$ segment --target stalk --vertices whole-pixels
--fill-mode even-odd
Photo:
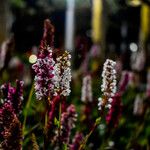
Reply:
[[[23,126],[23,137],[25,134],[25,130],[26,124],[28,113],[28,111],[27,111],[30,106],[33,93],[34,89],[34,84],[32,84],[32,85],[28,99],[25,107],[24,117]]]

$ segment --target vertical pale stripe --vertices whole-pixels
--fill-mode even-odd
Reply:
[[[141,7],[141,29],[140,33],[141,31],[140,36],[142,37],[140,37],[142,41],[145,41],[147,37],[147,36],[150,32],[150,7],[146,4],[143,3]]]
[[[66,49],[71,51],[72,50],[74,49],[74,22],[75,6],[75,0],[67,0],[67,4],[66,17],[65,32],[65,47]]]
[[[102,0],[93,0],[92,16],[92,35],[93,41],[94,43],[98,43],[101,42],[102,38],[102,29],[101,31],[102,27],[102,21],[101,23],[102,19]]]

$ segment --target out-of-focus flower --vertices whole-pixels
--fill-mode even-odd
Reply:
[[[16,56],[11,58],[9,63],[8,66],[10,69],[18,68],[22,66],[23,65],[20,59]]]
[[[83,135],[84,134],[77,132],[74,137],[72,141],[72,144],[70,146],[70,150],[78,150],[83,139]]]
[[[91,83],[92,85],[91,77],[92,76],[88,75],[83,78],[82,89],[81,97],[81,101],[86,102],[92,102],[93,98],[92,91],[92,87]]]
[[[32,67],[34,70],[36,74],[35,77],[35,89],[36,97],[39,101],[40,100],[46,97],[50,97],[53,96],[54,92],[54,66],[55,62],[52,55],[52,51],[54,36],[54,28],[52,24],[51,24],[49,20],[45,20],[44,23],[44,29],[43,38],[40,45],[38,58],[36,62]]]
[[[70,89],[71,75],[71,70],[70,68],[71,64],[70,62],[71,56],[66,50],[62,55],[57,58],[56,59],[56,63],[54,67],[55,73],[55,93],[59,94],[60,95],[67,96],[69,95],[71,91]]]
[[[67,109],[67,111],[62,113],[61,116],[61,123],[60,123],[61,125],[60,130],[61,128],[60,132],[60,136],[59,133],[59,132],[57,129],[56,134],[53,140],[58,142],[58,140],[60,140],[59,143],[61,140],[62,145],[63,143],[68,145],[69,143],[71,131],[75,126],[75,123],[77,119],[77,114],[75,108],[75,106],[71,104]]]
[[[135,99],[133,109],[133,114],[136,115],[143,115],[141,114],[145,111],[144,110],[143,98],[138,94]]]
[[[142,50],[137,51],[139,52],[133,52],[131,56],[131,68],[134,70],[139,71],[143,70],[143,69],[145,65],[145,57],[146,59],[145,55],[145,51],[142,49]]]
[[[118,58],[116,61],[116,66],[115,68],[118,76],[119,75],[123,72],[122,71],[123,65],[121,59],[122,58]]]
[[[9,103],[5,103],[2,107],[0,111],[0,127],[1,127],[0,129],[2,129],[1,134],[3,138],[3,140],[1,144],[2,148],[2,149],[7,150],[5,149],[10,150],[21,150],[22,148],[21,149],[22,137],[22,129],[21,124],[18,119],[15,113],[14,114],[14,109],[13,109],[11,104]]]
[[[128,71],[122,71],[122,74],[121,79],[119,83],[119,92],[123,93],[127,87],[129,80],[129,76],[130,76]]]
[[[91,57],[99,57],[101,53],[101,46],[97,44],[96,44],[92,46],[90,52]]]
[[[36,138],[35,134],[32,134],[32,138],[31,138],[33,146],[33,150],[39,150],[39,148]]]
[[[112,128],[117,126],[118,125],[122,110],[122,108],[121,95],[117,94],[113,97],[112,98],[112,105],[111,103],[112,106],[108,113],[106,117],[106,121],[108,125],[108,127]]]
[[[16,88],[14,97],[12,101],[12,105],[14,109],[16,114],[18,114],[21,110],[22,103],[23,99],[23,88],[24,82],[22,81],[16,80]]]
[[[55,97],[51,100],[50,111],[48,115],[48,119],[49,119],[48,123],[48,127],[46,128],[50,129],[51,129],[51,128],[53,124],[54,118],[56,114],[55,115],[56,111],[55,113],[57,107],[59,107],[60,100],[60,96],[57,96]]]
[[[128,86],[132,86],[135,85],[135,80],[134,82],[135,78],[135,74],[133,72],[129,72],[129,77]]]
[[[70,105],[67,109],[67,111],[63,113],[62,112],[61,119],[61,132],[60,134],[62,142],[67,143],[69,143],[69,139],[71,132],[71,130],[75,127],[75,123],[77,119],[77,115],[76,110],[74,105]]]
[[[14,111],[18,116],[21,111],[21,109],[23,98],[23,86],[24,82],[22,81],[16,80],[16,87],[12,87],[10,83],[8,84],[3,84],[1,87],[2,94],[3,96],[3,102],[6,102],[11,104],[13,109],[14,109]]]
[[[12,35],[9,39],[3,42],[1,47],[0,50],[0,70],[3,68],[8,66],[9,61],[11,57],[10,57],[12,52],[14,49],[14,45],[15,41],[14,43],[14,38]]]
[[[18,119],[19,113],[21,112],[21,108],[23,97],[23,81],[16,80],[16,87],[12,87],[10,83],[8,84],[4,84],[1,86],[1,90],[3,103],[1,103],[0,112],[0,137],[2,137],[2,144],[1,142],[2,149],[12,150],[21,150],[22,136],[22,129],[20,121]]]
[[[0,70],[4,67],[5,59],[7,51],[6,47],[7,45],[7,41],[3,42],[3,43],[0,50]]]
[[[102,97],[101,97],[97,100],[99,101],[98,105],[98,109],[101,110],[105,107],[108,107],[109,109],[111,108],[111,104],[113,99],[111,98],[115,95],[116,91],[116,72],[115,67],[116,63],[113,61],[109,59],[107,59],[105,63],[104,63],[102,75],[103,79],[102,80],[101,91],[103,92]]]
[[[150,68],[147,73],[147,81],[146,90],[146,94],[149,98],[150,96]]]
[[[11,104],[10,103],[7,103],[3,104],[3,105],[0,110],[0,126],[1,128],[0,129],[3,129],[4,131],[4,128],[9,128],[10,124],[13,119],[15,115],[14,110]]]
[[[55,30],[53,25],[52,25],[50,20],[48,19],[47,18],[44,22],[44,27],[43,38],[40,45],[40,49],[47,48],[44,46],[48,46],[53,48],[54,44],[54,30]]]

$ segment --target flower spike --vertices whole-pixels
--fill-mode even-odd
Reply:
[[[115,95],[116,91],[116,72],[115,68],[116,62],[113,61],[109,59],[107,59],[105,63],[104,63],[102,75],[103,79],[102,80],[101,90],[103,93],[102,92],[102,97],[101,97],[97,100],[99,101],[98,105],[98,109],[101,110],[105,108],[103,107],[106,107],[110,109],[111,108],[111,104],[113,99],[111,98]]]

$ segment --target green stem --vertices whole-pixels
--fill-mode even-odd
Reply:
[[[59,127],[58,131],[59,137],[59,144],[61,147],[60,138],[61,126],[61,114],[62,112],[61,107],[61,103],[60,101],[59,108],[59,124],[58,129]]]
[[[61,125],[61,110],[62,112],[61,107],[61,103],[60,101],[59,108],[59,129]]]
[[[84,150],[87,142],[89,138],[94,131],[100,123],[101,118],[97,118],[95,122],[93,127],[83,140],[80,145],[79,150]]]
[[[43,131],[44,129],[45,138],[47,133],[47,129],[48,117],[48,110],[46,110],[45,115],[44,126]]]
[[[23,128],[23,135],[25,135],[25,130],[27,117],[28,113],[28,109],[30,106],[31,101],[34,89],[34,84],[32,84],[32,85],[28,99],[25,107],[24,115]]]
[[[37,124],[30,129],[29,131],[24,133],[24,137],[25,136],[29,134],[38,127],[40,126],[40,123]]]
[[[48,142],[47,139],[48,141],[47,134],[47,126],[48,118],[47,113],[48,115],[48,109],[45,114],[45,118],[44,129],[44,150],[47,150],[48,146]]]
[[[149,110],[148,108],[145,113],[144,118],[141,124],[138,124],[135,130],[136,130],[136,134],[134,131],[132,134],[132,136],[131,136],[129,141],[126,147],[126,149],[129,149],[131,145],[133,140],[138,138],[141,133],[142,132],[145,125],[147,116],[148,116],[150,111]]]

